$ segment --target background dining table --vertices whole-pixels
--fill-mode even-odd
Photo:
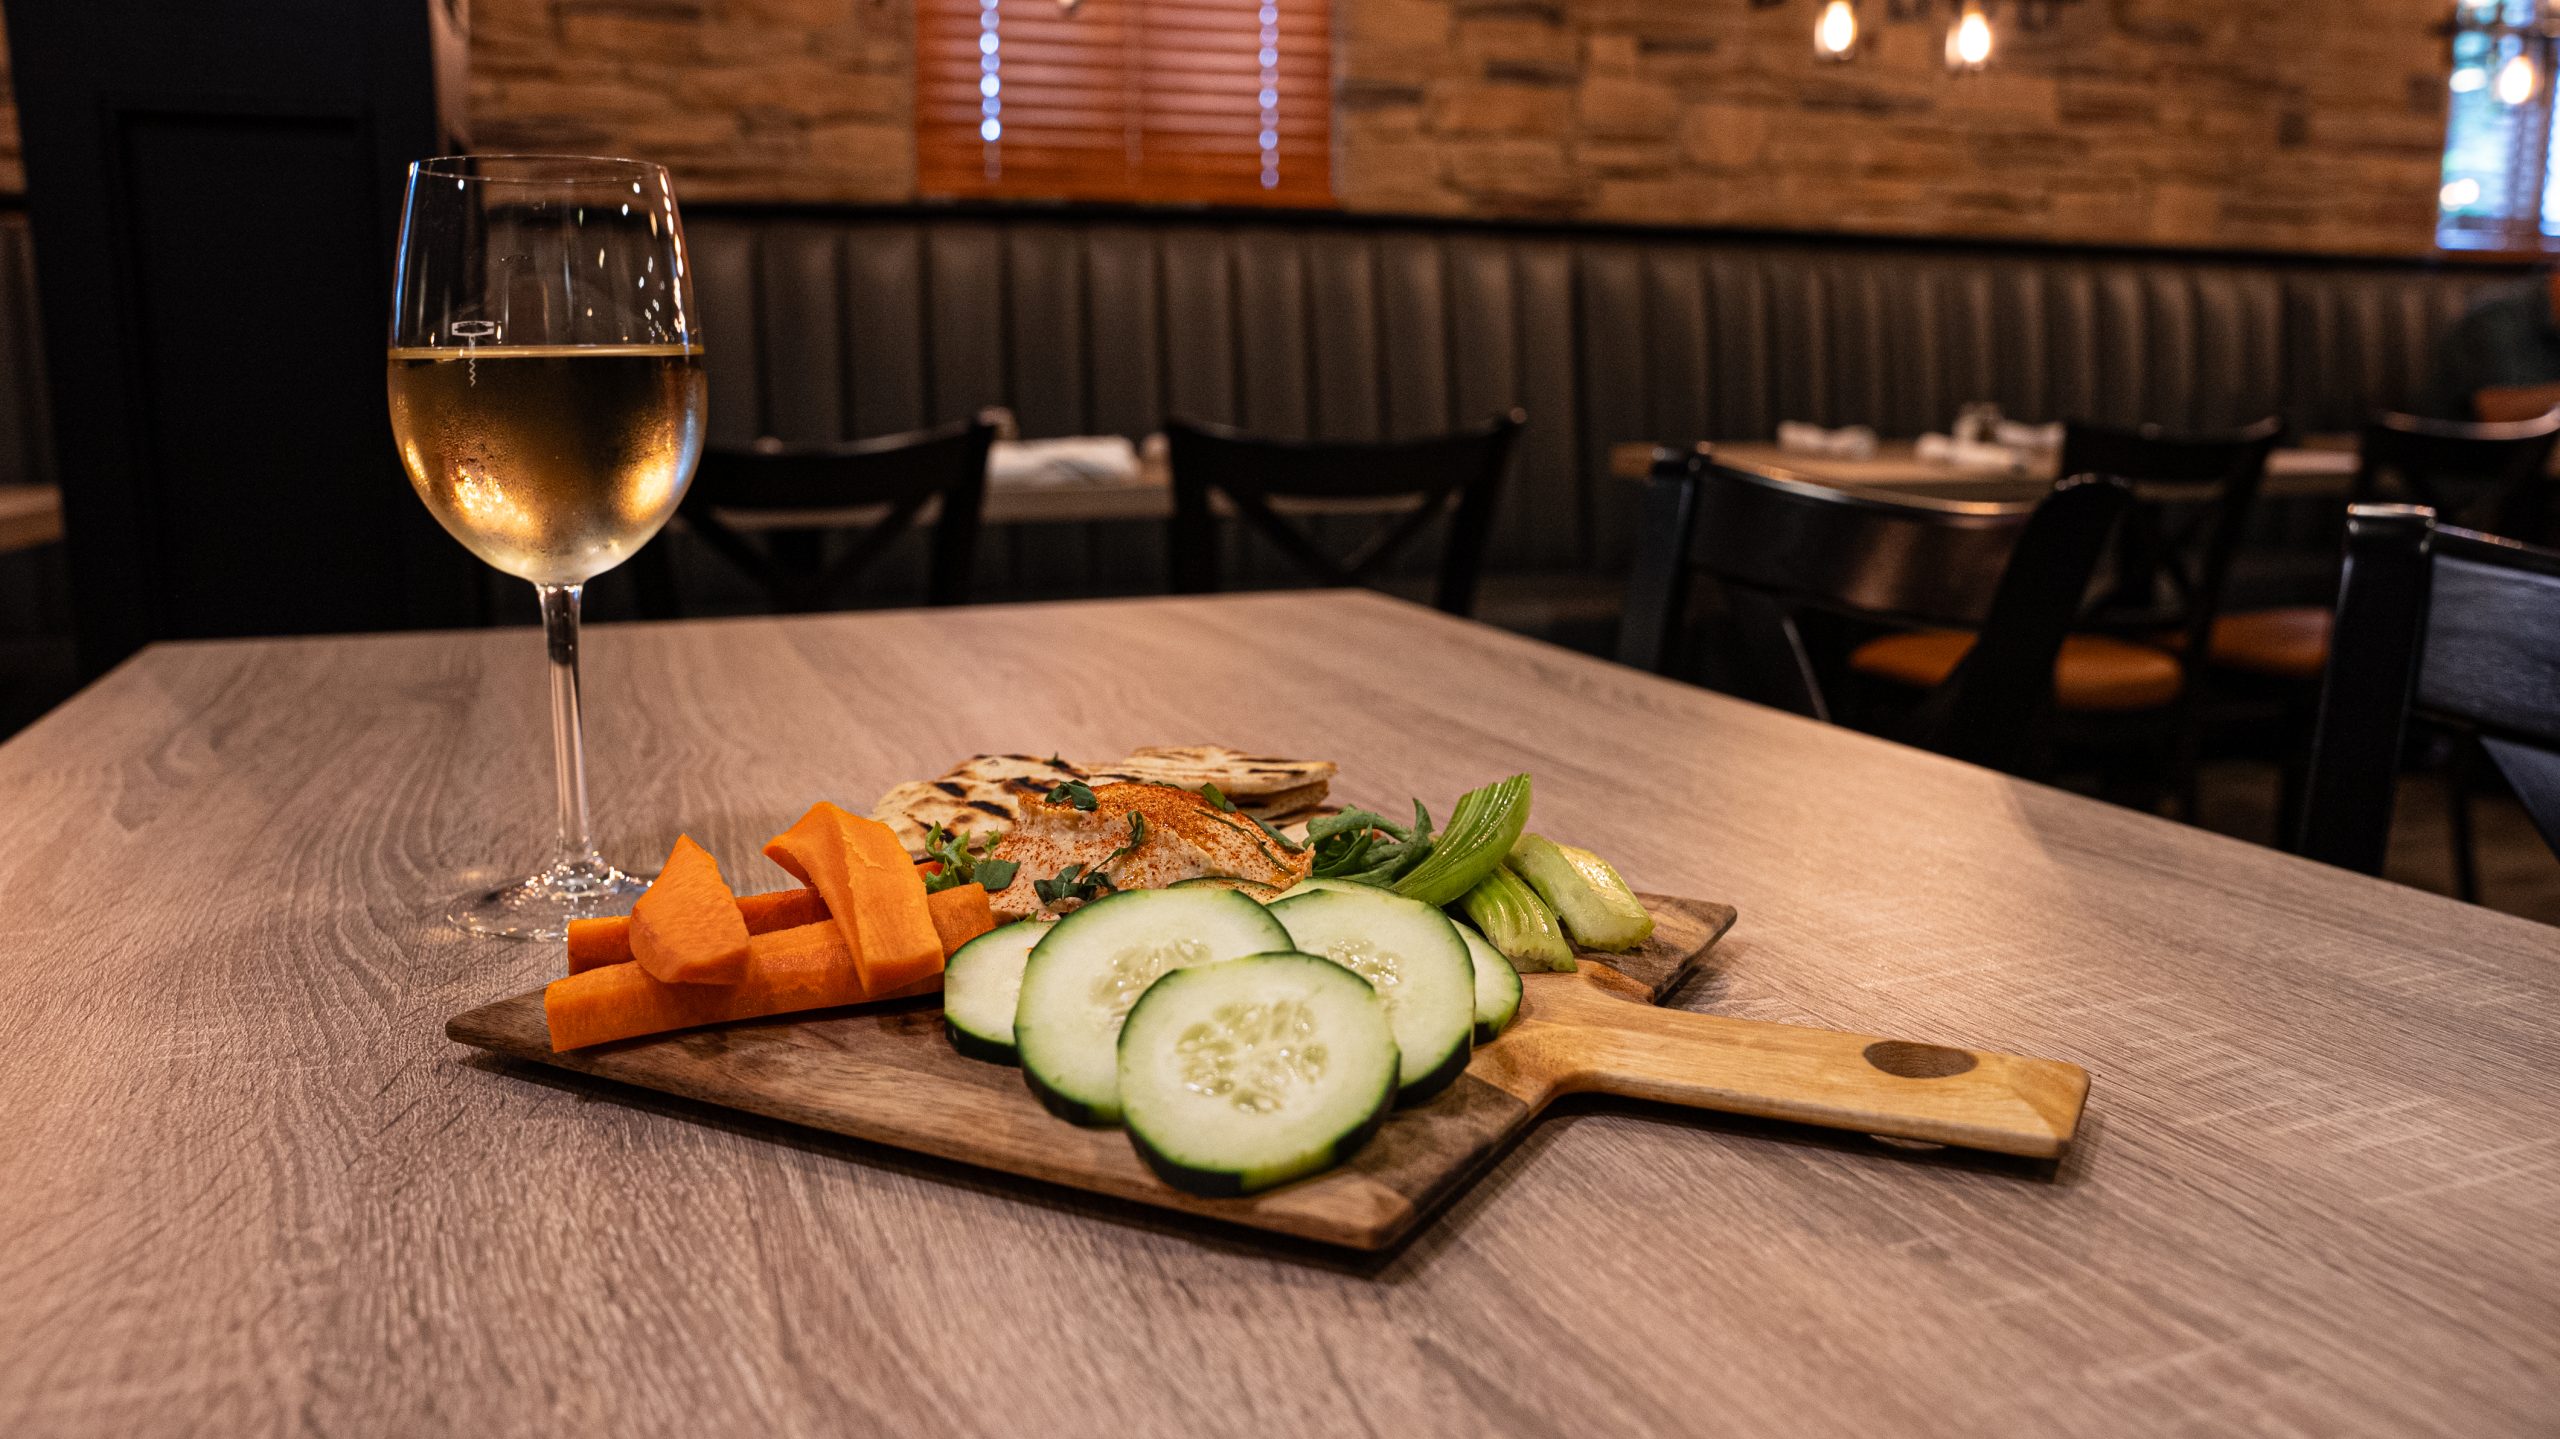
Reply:
[[[1357,1260],[480,1055],[444,1038],[447,1016],[552,978],[558,947],[465,937],[437,918],[464,868],[521,865],[547,841],[540,646],[524,631],[155,646],[0,749],[0,1434],[1524,1434],[2551,1435],[2560,1413],[2560,932],[1759,708],[1367,594],[1305,593],[598,628],[587,645],[592,789],[609,853],[650,863],[687,830],[755,887],[754,845],[822,796],[854,805],[981,750],[1113,756],[1136,744],[1210,742],[1339,761],[1338,796],[1385,807],[1533,771],[1537,828],[1609,854],[1639,888],[1731,902],[1742,919],[1673,1005],[2069,1059],[2095,1077],[2080,1141],[2058,1164],[1999,1160],[1614,1101],[1554,1113],[1400,1250]]]
[[[2059,454],[2031,454],[2009,465],[1964,463],[1921,455],[1915,441],[1884,441],[1871,454],[1856,456],[1808,453],[1765,442],[1714,443],[1715,460],[1733,468],[1887,497],[2030,505],[2047,493],[2059,475]],[[2259,495],[2267,500],[2345,501],[2353,496],[2359,461],[2354,436],[2321,435],[2272,451]],[[1651,445],[1621,444],[1610,447],[1610,470],[1620,480],[1649,477],[1655,450]],[[2164,497],[2192,498],[2192,486],[2185,495],[2165,491]]]

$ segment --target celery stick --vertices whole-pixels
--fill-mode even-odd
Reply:
[[[1527,883],[1506,866],[1498,866],[1459,901],[1460,908],[1479,931],[1518,970],[1572,972],[1577,964],[1556,916]]]
[[[1397,893],[1438,907],[1456,902],[1499,866],[1524,829],[1532,799],[1531,776],[1520,774],[1466,793],[1458,801],[1447,826],[1422,862],[1407,872],[1392,886]]]
[[[1639,946],[1652,932],[1655,922],[1612,866],[1591,851],[1559,844],[1533,833],[1523,835],[1511,850],[1507,862],[1553,910],[1574,942],[1595,949],[1624,950]]]

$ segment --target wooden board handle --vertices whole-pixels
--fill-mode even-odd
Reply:
[[[1585,983],[1541,987],[1536,1018],[1524,1018],[1501,1043],[1519,1043],[1520,1059],[1534,1065],[1556,1092],[1596,1092],[2035,1158],[2057,1157],[2075,1134],[2089,1082],[2085,1069],[2063,1062],[1657,1008],[1614,998]]]

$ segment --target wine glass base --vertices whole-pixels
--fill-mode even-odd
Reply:
[[[625,872],[596,857],[557,865],[543,872],[458,899],[447,912],[448,919],[466,931],[484,935],[529,939],[565,939],[570,920],[625,914],[648,887],[649,880]]]

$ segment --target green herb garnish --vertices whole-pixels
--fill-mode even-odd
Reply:
[[[1129,840],[1089,868],[1079,863],[1066,866],[1050,879],[1033,881],[1034,893],[1046,907],[1065,900],[1091,901],[1119,888],[1107,872],[1109,868],[1144,844],[1148,831],[1143,814],[1133,811],[1128,816]]]
[[[1066,803],[1081,811],[1092,812],[1098,807],[1098,800],[1093,790],[1081,780],[1065,781],[1052,788],[1044,797],[1048,803]]]
[[[1050,879],[1034,881],[1034,892],[1044,905],[1051,905],[1066,899],[1088,900],[1098,896],[1100,889],[1099,881],[1084,878],[1082,864],[1069,864]]]
[[[974,882],[983,885],[991,894],[1010,886],[1019,868],[1015,862],[987,858],[999,838],[991,833],[982,841],[966,831],[955,836],[938,824],[929,829],[926,843],[927,855],[940,866],[937,871],[924,877],[928,894]]]
[[[1374,812],[1356,807],[1314,820],[1308,827],[1308,844],[1314,850],[1313,877],[1353,879],[1391,857],[1385,850],[1408,843],[1412,832]]]

